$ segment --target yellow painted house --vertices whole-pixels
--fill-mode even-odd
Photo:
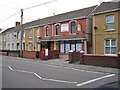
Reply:
[[[99,5],[93,14],[93,26],[92,39],[93,53],[96,54],[118,54],[116,53],[120,52],[120,2],[103,2],[100,6]]]
[[[38,42],[40,35],[40,26],[35,26],[37,27],[28,27],[24,29],[25,33],[25,39],[26,45],[25,50],[28,51],[42,51],[40,50],[41,48],[41,47],[39,43],[38,44],[39,40]]]

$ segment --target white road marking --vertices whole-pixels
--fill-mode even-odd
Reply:
[[[117,75],[115,74],[112,74],[104,76],[98,78],[87,81],[76,85],[77,86],[82,86],[96,81],[106,78],[111,77]]]
[[[7,67],[12,71],[13,71],[12,67],[10,66]]]
[[[13,70],[19,72],[29,73],[33,73],[35,72],[31,72],[22,70]]]
[[[38,77],[40,79],[41,79],[43,78],[36,73],[33,74]]]
[[[52,81],[65,83],[72,83],[77,84],[77,82],[66,81],[62,80],[51,79],[43,78],[43,80]]]
[[[39,75],[36,73],[27,71],[19,70],[15,70],[10,66],[7,67],[12,71],[15,71],[27,73],[33,74],[37,77],[42,80],[52,81],[57,82],[68,83],[72,83],[77,84],[77,82],[66,81],[64,80],[51,79],[44,78]]]
[[[10,66],[7,67],[12,71],[15,71],[27,73],[35,73],[33,72],[26,71],[20,70],[15,70]]]

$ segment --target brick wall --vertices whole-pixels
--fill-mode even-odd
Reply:
[[[80,61],[80,64],[89,65],[100,66],[105,67],[120,68],[120,55],[116,55],[112,56],[113,55],[109,56],[111,55],[107,56],[109,55],[99,55],[95,54],[97,55],[93,54],[89,54],[83,55],[77,52],[72,52],[74,53],[69,53],[69,63],[74,63],[76,61]]]
[[[23,51],[23,58],[36,58],[36,51]]]

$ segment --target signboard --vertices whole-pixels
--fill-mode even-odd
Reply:
[[[69,27],[68,23],[64,23],[66,24],[61,24],[61,32],[68,32],[68,25]]]

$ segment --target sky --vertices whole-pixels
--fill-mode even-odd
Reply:
[[[18,21],[20,22],[21,20],[21,14],[20,10],[23,9],[23,23],[29,22],[32,21],[39,19],[45,18],[46,17],[53,16],[53,12],[56,16],[58,14],[67,12],[80,9],[96,5],[99,5],[101,1],[102,2],[112,1],[110,0],[0,0],[0,27],[3,31],[8,28],[13,27],[15,26],[15,22]],[[36,5],[38,5],[41,4],[40,6],[28,9],[25,9]],[[51,2],[52,3],[47,3],[47,2]],[[48,4],[45,4],[46,3]]]

